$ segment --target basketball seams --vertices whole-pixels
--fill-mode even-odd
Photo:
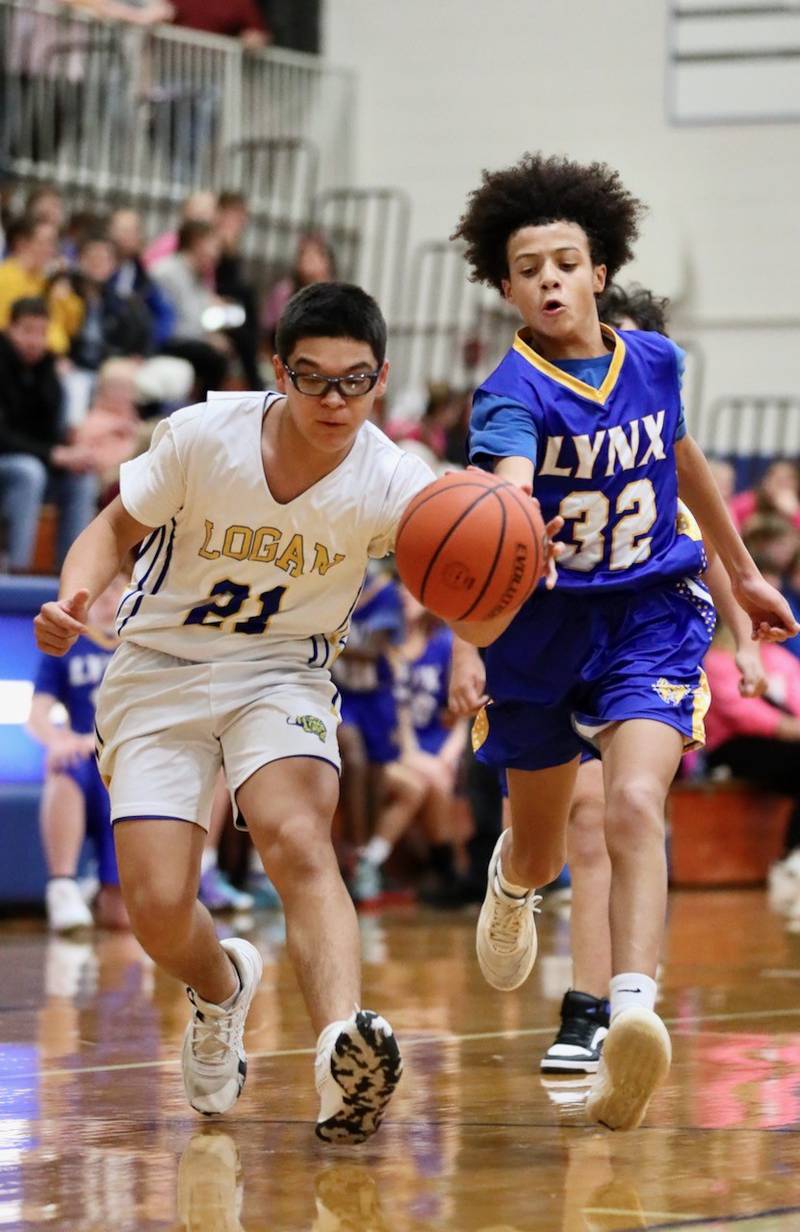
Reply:
[[[430,578],[431,572],[444,547],[459,527],[476,507],[489,496],[494,494],[494,488],[486,487],[482,492],[480,496],[476,497],[468,507],[464,509],[456,520],[449,528],[446,534],[439,543],[427,566],[420,586],[419,601],[425,605],[425,590]],[[500,541],[502,542],[502,535]]]
[[[465,621],[481,600],[494,579],[494,574],[500,554],[504,546],[505,535],[507,522],[507,514],[505,506],[496,489],[491,489],[492,493],[496,498],[501,512],[501,520],[495,553],[481,590],[472,603],[464,613],[455,619],[459,621]]]
[[[396,540],[398,540],[402,531],[410,522],[414,515],[430,501],[439,498],[444,492],[440,487],[437,491],[431,493],[423,499],[418,499],[426,489],[424,489],[410,502],[409,506],[404,512],[397,529]],[[478,488],[483,492],[495,490],[495,485],[490,483],[482,483],[471,480],[467,482],[457,485],[464,488]],[[452,472],[453,475],[461,476],[465,472]],[[498,486],[505,486],[504,481],[498,481]],[[432,481],[429,488],[439,481]],[[493,477],[487,475],[487,479],[491,480]]]
[[[537,555],[536,566],[534,571],[538,576],[542,562],[541,558],[543,551],[543,545],[539,539],[537,529],[519,489],[514,484],[507,484],[516,503],[522,510],[530,526],[533,540],[536,545]],[[531,590],[533,590],[538,583],[539,577]]]

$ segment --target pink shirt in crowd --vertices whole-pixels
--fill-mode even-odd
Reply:
[[[735,494],[728,502],[728,507],[735,525],[740,532],[746,522],[755,514],[757,506],[757,496],[753,489]],[[790,519],[794,526],[800,528],[800,510]]]
[[[711,649],[707,654],[704,665],[712,695],[711,707],[706,717],[706,747],[709,752],[737,737],[754,737],[769,738],[774,736],[782,715],[787,712],[800,718],[800,660],[782,646],[773,644],[761,644],[761,654],[765,670],[770,682],[769,693],[777,704],[772,704],[765,698],[745,698],[740,695],[738,685],[740,677],[732,654],[721,649]]]

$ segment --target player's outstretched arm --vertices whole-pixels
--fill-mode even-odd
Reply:
[[[760,697],[766,692],[768,684],[758,643],[753,641],[751,634],[751,620],[736,601],[728,576],[719,558],[708,544],[709,564],[705,578],[720,619],[731,631],[735,644],[735,661],[740,674],[739,691],[744,697]]]
[[[709,465],[696,442],[688,435],[674,444],[680,496],[689,507],[700,525],[704,538],[718,553],[730,581],[736,600],[750,617],[753,639],[782,642],[800,631],[788,604],[778,590],[764,580],[740,538],[718,489]]]
[[[89,607],[106,588],[120,570],[128,552],[152,530],[130,517],[118,496],[82,532],[69,550],[62,569],[58,600],[44,604],[33,622],[38,648],[48,654],[63,655],[84,631]]]

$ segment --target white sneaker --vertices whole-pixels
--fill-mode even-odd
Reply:
[[[667,1077],[671,1062],[671,1041],[665,1025],[654,1011],[644,1008],[631,1007],[620,1011],[613,1019],[603,1045],[600,1064],[589,1094],[586,1111],[588,1119],[614,1130],[628,1130],[637,1128],[643,1120],[650,1098]]]
[[[190,1105],[198,1111],[207,1114],[222,1113],[230,1109],[241,1094],[247,1075],[247,1060],[243,1045],[243,1031],[248,1010],[262,975],[263,963],[258,950],[247,941],[232,937],[221,942],[238,973],[241,983],[241,989],[232,1007],[228,1009],[206,1002],[192,989],[187,987],[187,994],[192,1005],[192,1017],[184,1035],[182,1058],[184,1088]]]
[[[324,1142],[362,1143],[379,1128],[387,1105],[399,1081],[403,1068],[398,1046],[390,1024],[375,1012],[358,1010],[350,1019],[332,1023],[319,1034],[315,1064],[315,1083],[321,1102],[316,1133]]]
[[[537,938],[534,915],[542,898],[531,889],[522,899],[507,895],[501,888],[496,875],[504,838],[502,833],[496,844],[488,870],[486,894],[478,920],[476,939],[476,950],[481,971],[489,984],[496,989],[509,992],[524,983],[531,971],[537,954]]]
[[[49,880],[46,887],[45,900],[49,928],[56,932],[67,932],[83,928],[90,928],[93,924],[93,917],[82,895],[77,882],[70,877],[57,877]]]
[[[178,1169],[177,1206],[182,1226],[191,1232],[201,1228],[206,1232],[243,1232],[240,1217],[243,1199],[242,1171],[237,1145],[230,1136],[220,1131],[210,1133],[205,1132],[192,1138],[181,1157]]]

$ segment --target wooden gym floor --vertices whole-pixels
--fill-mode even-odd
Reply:
[[[363,918],[366,1005],[387,1013],[401,1040],[407,1069],[383,1129],[363,1148],[326,1148],[313,1136],[312,1040],[286,958],[280,916],[258,915],[246,933],[266,956],[264,980],[248,1021],[250,1072],[244,1096],[229,1116],[206,1121],[184,1105],[177,1057],[188,1008],[180,985],[154,970],[131,937],[99,933],[82,941],[50,939],[38,923],[9,921],[0,927],[0,1229],[67,1229],[71,1232],[284,1232],[434,1232],[604,1232],[646,1228],[753,1229],[786,1232],[800,1226],[800,942],[769,909],[763,891],[673,893],[662,981],[661,1011],[673,1032],[674,1064],[669,1084],[654,1100],[644,1129],[622,1136],[585,1125],[574,1086],[543,1086],[537,1060],[551,1037],[569,970],[565,910],[548,901],[541,919],[540,960],[524,990],[498,995],[483,984],[473,953],[474,915],[437,915],[409,907]]]

